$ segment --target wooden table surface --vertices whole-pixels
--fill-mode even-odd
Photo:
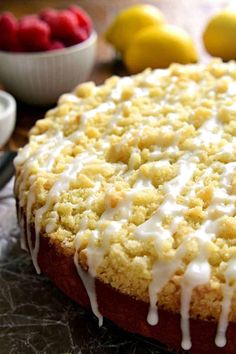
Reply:
[[[98,84],[102,83],[105,79],[113,74],[123,75],[127,73],[121,62],[116,60],[114,50],[103,40],[103,33],[114,16],[120,9],[141,1],[129,0],[83,0],[79,1],[73,1],[85,9],[91,16],[93,20],[95,28],[99,34],[97,58],[94,69],[89,79],[94,81]],[[163,12],[169,23],[178,25],[188,31],[193,38],[197,46],[199,54],[199,60],[202,62],[210,59],[203,48],[202,39],[202,33],[205,25],[210,16],[218,10],[233,2],[232,1],[222,0],[159,0],[154,1],[142,1],[144,3],[150,3],[159,7]],[[42,118],[49,107],[39,108],[26,105],[18,102],[17,107],[18,113],[16,127],[12,136],[8,143],[4,146],[3,150],[15,150],[26,143],[29,129],[32,127],[37,119]],[[22,1],[16,0],[0,0],[0,12],[5,11],[11,11],[18,17],[27,14],[37,12],[41,9],[51,6],[59,8],[64,8],[68,6],[68,1],[62,0],[26,0]]]

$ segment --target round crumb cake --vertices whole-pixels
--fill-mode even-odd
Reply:
[[[218,60],[206,65],[172,65],[166,70],[147,70],[135,76],[120,78],[111,76],[101,87],[89,82],[78,86],[73,93],[61,96],[57,107],[49,111],[44,119],[38,121],[30,133],[30,142],[19,153],[15,160],[16,172],[15,192],[17,200],[19,221],[22,231],[22,248],[29,250],[37,273],[44,272],[69,296],[84,306],[90,306],[102,326],[103,315],[126,329],[162,341],[172,351],[184,350],[194,353],[236,353],[236,298],[235,293],[236,281],[236,65],[233,61],[225,64]]]

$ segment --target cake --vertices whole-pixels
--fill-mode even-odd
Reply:
[[[28,249],[37,272],[46,274],[70,297],[84,306],[90,307],[102,326],[103,315],[127,330],[157,339],[174,352],[182,350],[192,353],[236,353],[236,341],[234,331],[236,327],[236,193],[236,62],[223,63],[216,59],[208,64],[181,65],[175,64],[164,70],[147,70],[134,76],[120,78],[115,76],[107,79],[103,85],[97,86],[91,82],[81,84],[72,93],[61,95],[56,108],[50,110],[31,130],[29,143],[20,150],[15,160],[16,174],[15,190],[19,222],[22,232],[21,244],[23,249]]]

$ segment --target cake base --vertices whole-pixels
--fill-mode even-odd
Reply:
[[[159,308],[159,323],[155,326],[150,326],[146,320],[149,307],[147,303],[133,298],[120,292],[96,279],[95,283],[98,306],[100,313],[106,318],[110,320],[120,327],[130,332],[139,334],[157,340],[165,345],[170,352],[177,353],[206,354],[236,354],[236,323],[230,323],[227,332],[227,345],[223,348],[216,347],[214,342],[217,327],[217,323],[212,321],[204,321],[196,319],[190,319],[190,329],[192,344],[191,350],[185,352],[181,347],[181,342],[180,315],[174,314]],[[50,243],[50,239],[41,235],[40,238],[40,246],[38,256],[38,263],[41,271],[51,279],[55,285],[65,293],[69,297],[82,306],[89,309],[91,308],[89,298],[82,282],[77,272],[72,256],[65,255],[55,244]],[[34,243],[35,233],[33,225],[31,227],[31,236]],[[22,230],[25,234],[27,230]]]

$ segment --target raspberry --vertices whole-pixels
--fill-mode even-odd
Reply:
[[[88,36],[87,31],[83,28],[78,27],[71,35],[65,42],[67,46],[70,46],[75,45],[84,41],[88,38]]]
[[[49,23],[52,32],[52,36],[56,39],[65,40],[63,39],[69,38],[72,32],[73,34],[78,26],[78,22],[77,18],[74,14],[67,10],[63,10],[63,11],[58,12],[57,16],[52,19]]]
[[[50,46],[50,32],[51,34],[50,28],[47,23],[44,22],[35,16],[27,16],[20,21],[19,28],[19,37],[20,41],[25,49],[28,51],[42,51],[47,50]]]
[[[0,49],[3,50],[11,50],[11,52],[18,41],[18,23],[14,15],[9,12],[6,12],[1,15],[0,20]]]
[[[20,21],[21,22],[23,22],[33,20],[37,20],[39,19],[38,15],[32,14],[28,15],[26,15],[21,18]]]
[[[55,50],[65,48],[65,46],[62,42],[58,41],[53,41],[55,42],[52,42],[48,50]]]
[[[50,27],[50,23],[52,23],[57,16],[58,15],[58,11],[54,9],[50,8],[48,8],[44,10],[40,13],[40,16],[39,16],[42,21],[44,21],[49,24]]]
[[[90,35],[92,28],[92,23],[91,19],[84,10],[77,6],[73,5],[71,6],[70,6],[68,10],[75,14],[77,18],[80,27],[81,27],[85,29],[88,35]]]

